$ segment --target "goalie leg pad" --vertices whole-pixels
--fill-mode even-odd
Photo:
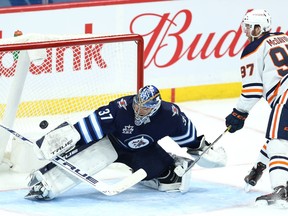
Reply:
[[[67,160],[84,170],[92,176],[99,172],[111,164],[116,160],[118,156],[114,148],[110,142],[107,138],[103,138],[103,139],[94,144],[80,152]],[[53,199],[53,198],[78,185],[81,181],[77,178],[68,173],[57,166],[53,168],[42,174],[40,181],[43,185],[45,185],[48,191],[48,196],[45,196],[45,200]],[[35,189],[35,184],[29,184],[30,192]],[[33,177],[32,175],[30,182],[32,182]],[[42,180],[45,179],[45,181]]]
[[[64,122],[56,128],[48,133],[44,136],[43,137],[36,141],[36,143],[39,148],[39,150],[36,146],[35,152],[36,150],[36,154],[39,159],[45,159],[49,160],[56,156],[61,154],[73,148],[75,145],[80,139],[80,135],[76,129],[75,130],[74,126],[66,122]]]

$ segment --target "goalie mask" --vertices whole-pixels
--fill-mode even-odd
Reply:
[[[267,32],[269,32],[271,29],[271,17],[267,11],[263,9],[254,9],[246,13],[242,21],[242,30],[248,37],[252,37],[253,39],[259,37],[262,33]],[[259,33],[255,33],[255,26],[259,26],[261,28],[260,29]]]
[[[157,111],[161,105],[161,98],[159,90],[154,86],[152,85],[147,85],[139,90],[137,95],[134,96],[133,101],[133,107],[135,115],[135,125],[140,126],[141,124],[149,122],[151,116],[153,116]]]

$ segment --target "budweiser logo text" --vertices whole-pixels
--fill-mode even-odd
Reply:
[[[145,40],[144,63],[144,68],[148,68],[152,64],[159,68],[163,68],[171,66],[181,60],[192,61],[196,59],[205,60],[211,57],[219,59],[224,56],[234,57],[242,52],[247,43],[245,36],[242,32],[240,25],[235,28],[237,30],[228,30],[223,33],[218,32],[204,33],[193,32],[192,26],[193,16],[191,10],[184,9],[179,11],[161,14],[145,13],[138,15],[131,20],[129,28],[130,33],[141,34]],[[97,45],[85,45],[83,50],[78,46],[71,47],[73,55],[71,62],[73,71],[84,70],[90,70],[94,61],[100,68],[107,68],[107,63],[101,55],[102,48],[105,44]],[[47,58],[39,65],[31,62],[29,70],[32,74],[36,75],[44,73],[63,72],[65,63],[64,54],[67,47],[55,48],[56,55],[52,55],[52,48],[47,48]],[[17,62],[17,53],[13,52],[0,52],[0,76],[4,76],[9,77],[14,75]],[[7,63],[6,59],[13,54],[14,60]],[[275,31],[280,32],[282,27],[277,27]],[[146,28],[138,27],[145,23]],[[89,24],[91,29],[93,24]],[[80,63],[84,62],[83,67]],[[150,25],[147,27],[147,22]],[[145,32],[140,32],[144,30],[145,28]]]
[[[149,20],[150,25],[150,29],[145,28],[146,32],[141,32],[145,40],[146,47],[144,55],[145,59],[145,68],[149,67],[151,64],[155,64],[156,66],[161,68],[170,66],[176,63],[181,59],[185,58],[189,61],[199,58],[203,60],[207,59],[212,56],[216,58],[220,58],[226,55],[233,57],[240,53],[249,41],[243,40],[241,45],[240,37],[246,37],[243,34],[240,26],[235,30],[229,30],[222,35],[216,35],[216,32],[211,32],[207,36],[202,33],[196,33],[196,36],[191,37],[191,31],[193,18],[191,10],[183,9],[174,14],[169,13],[159,14],[154,14],[148,13],[139,15],[132,20],[130,27],[130,31],[133,33],[139,33],[139,27],[144,20]],[[277,32],[281,31],[280,26],[276,30]]]

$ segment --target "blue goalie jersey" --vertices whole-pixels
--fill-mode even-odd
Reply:
[[[100,107],[88,116],[80,120],[74,125],[81,135],[81,139],[79,142],[82,144],[88,144],[96,142],[107,135],[111,135],[115,138],[111,142],[118,142],[124,150],[131,151],[139,151],[157,143],[161,138],[168,136],[172,138],[181,147],[198,147],[199,142],[195,143],[197,137],[196,130],[190,119],[184,114],[176,104],[163,101],[161,101],[161,105],[158,111],[143,124],[139,126],[135,126],[134,119],[133,100],[134,94],[111,101],[108,105]]]

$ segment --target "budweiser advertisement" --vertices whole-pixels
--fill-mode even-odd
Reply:
[[[177,1],[157,1],[153,2],[137,1],[126,2],[117,1],[113,4],[90,3],[69,5],[56,4],[52,7],[28,7],[10,10],[0,10],[0,19],[6,21],[1,23],[0,30],[0,37],[5,38],[13,37],[15,31],[20,30],[25,34],[29,33],[46,34],[75,34],[92,33],[98,35],[125,34],[141,34],[144,39],[144,84],[153,84],[162,89],[172,89],[193,87],[194,95],[203,94],[203,90],[196,89],[200,86],[208,86],[212,85],[223,86],[223,90],[229,88],[232,97],[239,95],[239,84],[241,80],[238,64],[241,53],[247,41],[241,29],[240,24],[245,12],[252,8],[266,8],[272,16],[272,31],[281,31],[285,34],[288,30],[285,7],[278,7],[286,4],[286,0],[278,0],[276,4],[271,4],[271,0],[235,1],[223,0],[219,1],[203,0],[179,0]],[[82,77],[86,68],[80,68],[75,62],[71,62],[71,68],[80,72],[72,75]],[[3,64],[2,59],[6,56],[0,56],[0,72],[2,77],[8,66]],[[62,71],[64,65],[57,65],[56,73],[49,73],[46,78],[55,76]],[[41,64],[36,71],[40,71],[35,76],[41,74]],[[214,97],[215,89],[209,93]],[[217,96],[224,95],[221,90]],[[71,76],[68,71],[65,76]],[[183,98],[189,100],[192,96]],[[12,63],[9,67],[16,67]],[[226,85],[236,83],[235,85]]]

